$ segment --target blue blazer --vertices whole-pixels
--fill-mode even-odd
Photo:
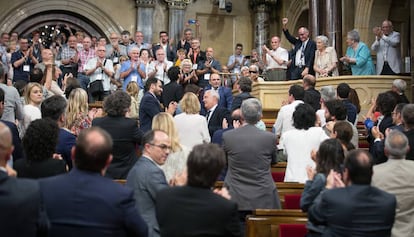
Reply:
[[[309,41],[306,45],[304,54],[305,62],[305,67],[308,67],[309,70],[309,74],[315,75],[315,73],[313,68],[315,55],[316,47],[316,43],[312,40],[309,37]],[[291,65],[295,66],[295,64],[296,52],[300,49],[302,45],[302,41],[291,35],[288,30],[283,30],[283,32],[288,41],[295,46],[292,53],[292,61]]]
[[[13,161],[24,158],[23,148],[21,144],[21,139],[20,139],[17,127],[14,123],[4,120],[0,120],[2,122],[7,126],[8,126],[12,134],[12,141],[14,148],[12,155],[13,157]]]
[[[135,203],[132,190],[119,184],[114,182],[110,179],[102,177],[100,173],[84,171],[74,168],[70,173],[39,180],[40,188],[46,209],[51,225],[49,237],[64,237],[75,236],[79,237],[86,236],[103,236],[108,237],[131,236],[147,236],[147,226],[135,207]]]
[[[140,127],[142,132],[144,133],[152,129],[152,120],[154,116],[162,111],[161,109],[159,100],[149,92],[146,92],[143,97],[139,108],[139,113]]]
[[[167,181],[163,171],[152,161],[145,157],[141,157],[130,171],[128,175],[126,185],[134,190],[134,196],[136,200],[136,207],[141,213],[143,218],[146,222],[148,224],[149,232],[148,231],[150,237],[155,237],[160,236],[159,232],[160,232],[158,224],[156,217],[155,202],[156,198],[156,194],[161,190],[168,187]]]
[[[231,111],[233,100],[232,90],[229,88],[220,86],[218,89],[218,91],[220,98],[220,99],[217,106],[225,108],[230,111]],[[211,89],[212,88],[211,85],[209,85],[205,87],[204,92]]]

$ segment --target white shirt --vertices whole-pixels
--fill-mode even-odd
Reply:
[[[154,61],[149,64],[147,68],[146,66],[146,70],[147,80],[149,74],[155,71],[155,67],[157,70],[157,71],[154,77],[162,81],[164,85],[166,85],[171,82],[167,74],[168,69],[173,66],[173,63],[170,61],[165,60],[163,63],[157,62],[159,61]],[[165,71],[164,70],[164,63],[165,63],[167,65]]]
[[[266,55],[266,61],[267,65],[266,69],[271,69],[276,68],[287,69],[287,65],[285,64],[279,64],[271,57],[273,56],[276,58],[282,59],[283,61],[287,62],[289,59],[288,51],[285,49],[281,47],[279,47],[275,50],[270,50]]]
[[[192,114],[180,113],[174,117],[174,120],[180,140],[180,144],[181,144],[191,149],[196,145],[204,143],[210,143],[211,139],[209,133],[207,122],[206,118],[204,116],[197,114]]]
[[[304,55],[307,44],[309,40],[309,39],[304,42],[302,42],[302,46],[297,50],[295,58],[295,66],[300,66],[304,67],[306,64],[305,60],[305,56],[302,57],[302,52],[303,54]]]
[[[101,80],[103,81],[103,85],[104,91],[109,91],[110,89],[110,78],[101,68],[97,68],[89,77],[90,77],[90,83],[96,80]],[[90,70],[95,68],[98,60],[98,57],[94,57],[96,58],[89,59],[84,67],[85,70]],[[110,59],[106,59],[106,61],[103,61],[102,60],[102,64],[106,63],[104,67],[111,72],[114,73],[113,63]]]
[[[281,107],[281,108],[278,113],[277,118],[274,125],[273,126],[275,129],[276,135],[281,135],[285,132],[294,129],[293,122],[293,112],[294,112],[297,105],[304,103],[302,100],[296,100],[291,103],[287,105]]]

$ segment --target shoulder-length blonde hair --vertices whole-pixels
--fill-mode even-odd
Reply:
[[[201,108],[199,99],[198,98],[195,94],[191,92],[186,92],[180,102],[181,107],[182,111],[188,114],[197,114],[199,113]]]
[[[139,88],[136,82],[132,81],[128,83],[126,87],[126,91],[130,96],[137,97],[139,92]]]
[[[73,127],[75,123],[79,118],[81,116],[87,116],[88,110],[88,98],[87,94],[85,90],[81,88],[77,88],[73,90],[72,90],[69,96],[66,111],[66,116],[65,127],[69,129]]]
[[[172,151],[175,152],[182,150],[179,140],[178,132],[177,131],[173,118],[171,114],[165,112],[161,112],[155,116],[154,117],[152,121],[152,130],[156,129],[164,131],[169,137],[171,139],[171,143]]]
[[[24,94],[24,99],[26,104],[30,104],[31,102],[30,94],[34,87],[38,87],[42,92],[43,94],[43,88],[39,83],[33,82],[28,83],[25,87],[24,92],[23,96]]]

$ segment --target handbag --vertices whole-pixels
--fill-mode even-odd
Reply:
[[[97,96],[103,93],[104,91],[102,80],[96,80],[92,82],[91,82],[89,87],[89,91],[92,96]]]

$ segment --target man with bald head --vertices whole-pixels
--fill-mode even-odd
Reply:
[[[132,190],[113,181],[103,177],[105,172],[112,160],[112,151],[113,143],[109,134],[100,128],[96,127],[86,129],[82,130],[77,139],[76,145],[72,150],[72,155],[75,167],[69,173],[40,180],[40,184],[42,195],[46,208],[47,215],[50,220],[51,226],[49,237],[62,236],[105,236],[109,237],[122,236],[147,236],[147,226],[136,209]]]
[[[309,30],[305,27],[300,27],[298,31],[298,39],[290,34],[287,28],[288,19],[283,17],[282,21],[283,27],[283,32],[285,36],[288,40],[294,47],[292,54],[291,62],[290,66],[292,70],[290,70],[290,80],[302,79],[305,75],[310,74],[315,75],[313,68],[315,54],[316,48],[316,43],[312,40],[310,38],[309,34]]]
[[[9,177],[6,168],[7,161],[10,159],[14,148],[12,144],[12,136],[10,130],[4,123],[0,122],[0,211],[1,230],[2,236],[37,236],[40,230],[47,230],[47,226],[41,216],[41,195],[39,189],[39,185],[36,181],[20,178]]]
[[[266,76],[267,80],[274,81],[282,81],[286,80],[286,74],[287,64],[289,59],[289,55],[287,50],[281,47],[280,46],[280,38],[277,36],[273,36],[271,39],[271,50],[265,45],[262,47],[263,51],[263,55],[262,57],[263,61],[266,66]]]
[[[119,39],[120,39],[118,34],[114,32],[113,31],[110,35],[110,44],[108,44],[105,46],[106,50],[106,58],[111,59],[114,65],[117,65],[119,62],[119,57],[122,56],[127,56],[127,50],[126,46],[122,45],[119,44]]]

